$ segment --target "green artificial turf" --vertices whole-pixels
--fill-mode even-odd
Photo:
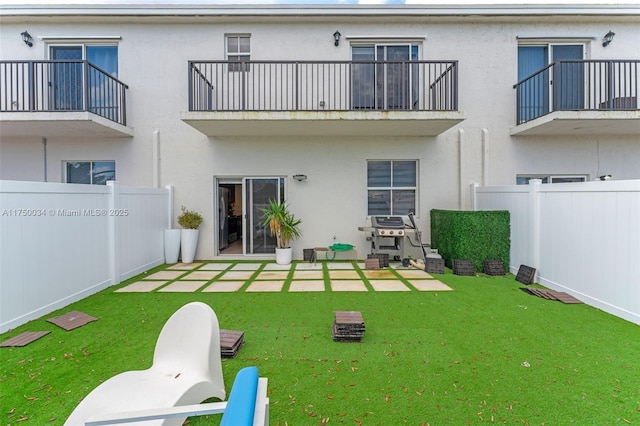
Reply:
[[[113,293],[113,287],[1,336],[1,341],[25,331],[52,330],[50,334],[24,348],[0,348],[0,403],[5,424],[62,424],[79,400],[104,380],[125,370],[149,368],[158,332],[170,315],[187,302],[198,300],[210,304],[217,313],[221,328],[245,331],[245,343],[236,358],[222,361],[228,393],[237,370],[254,364],[269,381],[270,417],[271,425],[320,425],[324,424],[375,425],[428,425],[498,423],[540,425],[585,425],[640,424],[640,327],[585,305],[568,305],[531,296],[518,289],[523,286],[512,277],[462,277],[448,273],[437,277],[455,290],[446,292],[369,292],[249,293]],[[330,327],[336,310],[356,310],[362,313],[367,328],[362,343],[332,342]],[[82,311],[100,319],[72,331],[65,331],[44,320],[72,310]],[[209,416],[188,419],[191,425],[217,424],[220,416]]]

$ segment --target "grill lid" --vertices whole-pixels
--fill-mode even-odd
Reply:
[[[375,228],[401,229],[405,227],[404,219],[400,216],[372,216],[371,219],[372,226]]]

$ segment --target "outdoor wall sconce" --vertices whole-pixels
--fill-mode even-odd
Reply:
[[[339,45],[341,34],[339,31],[337,31],[333,33],[334,40],[334,44],[335,46],[339,46]]]
[[[307,175],[303,174],[295,174],[294,176],[293,174],[293,179],[299,182],[306,181],[307,179]]]
[[[613,38],[615,35],[615,33],[611,31],[610,31],[604,36],[602,46],[605,47],[609,45],[613,39]]]
[[[33,39],[31,35],[25,30],[25,31],[21,33],[22,39],[27,46],[32,47],[33,45]]]
[[[603,181],[612,179],[612,175],[608,174],[600,176],[599,175],[599,180]]]

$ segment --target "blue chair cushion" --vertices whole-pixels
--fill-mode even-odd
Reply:
[[[253,422],[258,383],[258,371],[257,367],[253,366],[244,368],[238,372],[234,381],[221,422],[220,426],[251,426]]]

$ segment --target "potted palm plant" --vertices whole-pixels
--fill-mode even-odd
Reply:
[[[261,208],[263,215],[262,225],[269,228],[272,235],[276,236],[276,263],[284,265],[290,264],[292,260],[292,248],[289,246],[291,241],[302,236],[299,227],[302,221],[296,218],[290,211],[285,201],[279,202],[271,198],[268,207]]]
[[[182,263],[189,263],[194,262],[198,239],[198,229],[203,220],[201,214],[196,211],[186,209],[183,205],[181,208],[182,212],[177,220],[179,225],[183,228],[181,232],[181,243]]]

